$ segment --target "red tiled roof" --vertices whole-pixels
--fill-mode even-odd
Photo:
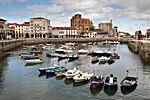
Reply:
[[[45,18],[40,17],[37,17],[33,18],[29,18],[32,19],[43,19],[50,20]]]
[[[74,27],[53,27],[52,30],[56,30],[54,29],[61,30],[78,30]]]
[[[13,23],[8,23],[8,25],[12,25],[19,26],[30,26],[30,23],[28,22],[24,22],[23,24]]]

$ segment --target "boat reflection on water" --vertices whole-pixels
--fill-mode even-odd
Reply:
[[[41,72],[38,76],[39,77],[45,76],[46,74]]]
[[[92,95],[96,95],[97,94],[102,90],[103,86],[98,86],[94,88],[94,87],[91,86],[89,87]]]
[[[65,78],[65,76],[56,76],[56,78],[55,76],[56,80],[61,80]]]
[[[56,75],[46,75],[46,79],[54,77]]]
[[[82,86],[88,83],[88,81],[85,81],[81,82],[74,82],[73,85],[74,87],[78,86]]]
[[[126,87],[122,86],[120,87],[121,89],[122,94],[126,95],[131,93],[136,89],[137,85],[135,85],[131,87]]]
[[[104,91],[107,95],[111,96],[115,95],[116,91],[117,93],[118,87],[116,84],[115,86],[107,87],[109,86],[104,86]]]
[[[73,79],[69,79],[65,78],[64,83],[67,85],[71,84],[75,81]]]

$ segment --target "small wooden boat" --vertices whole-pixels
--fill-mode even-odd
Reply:
[[[125,78],[122,80],[120,84],[121,84],[121,86],[126,87],[130,88],[128,87],[132,87],[136,85],[137,85],[138,76],[137,78],[137,76],[133,76],[129,75],[129,70],[133,70],[136,71],[133,69],[129,69],[128,71],[127,69],[127,74]]]
[[[43,52],[41,51],[30,51],[31,54],[43,54]]]
[[[74,76],[73,78],[75,82],[79,82],[88,81],[94,76],[94,74],[90,74],[86,72],[84,74],[83,72],[79,74]]]
[[[63,67],[58,67],[48,70],[46,70],[46,75],[56,75],[56,72],[62,71],[66,71],[67,69]]]
[[[102,87],[104,83],[104,77],[102,76],[95,76],[89,81],[91,81],[91,85],[90,86],[94,88],[102,86],[100,87]]]
[[[97,56],[95,57],[93,57],[91,63],[94,64],[98,62],[99,62],[99,60]]]
[[[33,56],[24,56],[23,59],[26,60],[35,59],[39,59],[39,56],[31,55]]]
[[[102,56],[104,57],[100,57],[99,60],[99,64],[104,64],[111,58],[106,57]]]
[[[53,66],[49,67],[42,67],[38,68],[39,72],[41,73],[45,73],[47,71],[45,70],[50,70],[60,66],[56,65],[55,63]]]
[[[74,60],[78,59],[78,55],[76,54],[69,54],[69,57],[68,55],[69,60]]]
[[[118,53],[117,52],[113,52],[111,55],[111,58],[114,59],[120,59],[120,57]]]
[[[113,59],[109,59],[107,62],[109,65],[114,63],[115,61]]]
[[[88,54],[90,52],[87,50],[82,49],[78,51],[78,54]]]
[[[122,94],[126,95],[131,93],[136,89],[137,85],[135,85],[131,87],[130,88],[122,86],[120,87],[121,89]]]
[[[30,57],[31,56],[35,56],[33,54],[29,53],[23,53],[19,54],[20,58]]]
[[[112,75],[111,73],[109,77],[106,77],[104,85],[107,87],[112,87],[117,86],[117,77],[113,77],[113,73]]]
[[[44,62],[40,59],[32,59],[30,60],[25,60],[26,64],[37,64],[42,63]]]
[[[68,55],[67,54],[63,54],[63,55],[58,56],[58,60],[67,59],[68,57]]]
[[[65,75],[67,79],[71,79],[76,75],[80,74],[81,72],[81,71],[76,69],[75,67],[73,70],[68,70],[65,74]]]
[[[47,52],[46,55],[48,57],[59,57],[60,55],[60,54],[52,52]]]
[[[65,70],[63,70],[61,71],[55,72],[56,76],[65,76]]]

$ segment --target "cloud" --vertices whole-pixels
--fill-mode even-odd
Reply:
[[[0,3],[5,4],[15,2],[27,2],[27,0],[0,0]]]
[[[51,21],[53,25],[62,25],[60,26],[70,25],[70,20],[73,15],[78,13],[83,15],[81,16],[83,17],[92,19],[95,24],[96,22],[96,26],[103,20],[111,21],[109,20],[111,19],[118,20],[118,18],[125,17],[129,20],[130,18],[131,20],[132,21],[128,21],[123,19],[117,22],[116,24],[124,26],[126,26],[125,28],[129,28],[128,26],[131,22],[132,23],[134,24],[130,24],[136,26],[138,24],[133,21],[140,22],[141,24],[141,20],[143,21],[141,26],[143,26],[144,27],[150,25],[146,23],[146,22],[150,20],[150,8],[149,3],[150,5],[150,0],[72,0],[46,0],[48,1],[47,4],[43,3],[38,3],[34,2],[34,5],[27,5],[23,11],[9,11],[0,13],[1,15],[5,14],[5,15],[20,17],[29,17],[40,16],[44,17],[47,16]],[[27,0],[0,0],[0,3],[4,3],[21,2],[27,2]]]
[[[64,6],[59,6],[55,4],[53,5],[32,5],[27,7],[27,11],[31,14],[33,15],[36,14],[40,14],[38,15],[42,14],[46,14],[45,15],[49,14],[53,14],[60,13],[64,11]]]

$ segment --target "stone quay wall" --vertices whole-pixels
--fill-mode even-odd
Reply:
[[[110,38],[51,38],[47,39],[20,39],[8,40],[0,41],[0,57],[3,57],[5,55],[5,51],[6,52],[13,49],[23,45],[34,45],[39,44],[54,43],[65,43],[70,42],[81,43],[92,42],[96,42],[107,41],[105,40],[110,41],[120,41],[122,43],[126,43],[129,41],[126,39]]]
[[[10,50],[14,49],[24,44],[23,43],[24,40],[6,40],[4,41],[0,41],[0,57],[2,57],[6,54],[4,53]]]
[[[131,51],[138,54],[140,57],[140,59],[141,57],[143,61],[144,59],[144,61],[149,63],[150,61],[150,41],[140,40],[134,40],[132,41],[128,41],[128,46]]]
[[[79,43],[94,42],[109,41],[118,41],[122,43],[128,43],[128,39],[124,39],[112,38],[51,38],[49,39],[26,39],[23,44],[28,45],[38,44],[49,43],[63,43],[72,42]]]

